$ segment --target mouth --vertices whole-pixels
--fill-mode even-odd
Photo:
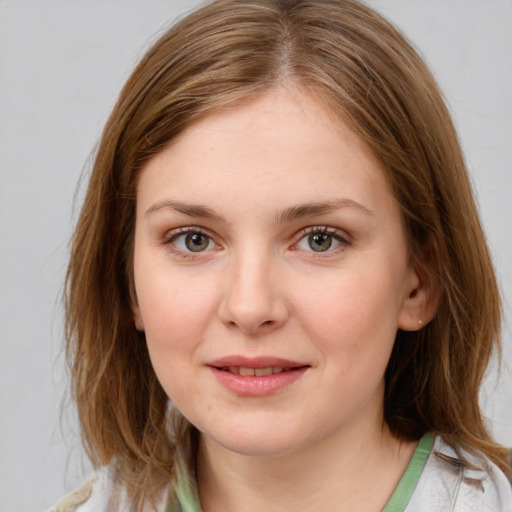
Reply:
[[[259,367],[255,368],[251,367],[225,366],[221,367],[214,367],[218,370],[228,372],[235,375],[239,375],[245,377],[255,376],[258,377],[263,377],[282,373],[283,372],[288,372],[296,370],[300,368],[304,368],[306,366],[290,367],[277,366]]]
[[[255,357],[251,358],[237,355],[223,357],[207,364],[214,369],[236,375],[244,376],[255,376],[259,377],[279,374],[284,372],[288,372],[309,367],[310,365],[299,362],[281,358],[269,356]]]
[[[271,357],[248,358],[241,356],[229,356],[212,362],[207,365],[224,388],[235,395],[247,397],[259,397],[268,396],[289,387],[304,376],[311,365],[279,358]]]

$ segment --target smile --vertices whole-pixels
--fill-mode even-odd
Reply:
[[[248,358],[240,356],[231,356],[212,362],[207,365],[222,387],[230,393],[242,397],[262,397],[271,395],[287,388],[304,376],[311,367],[310,365],[278,358],[269,357],[255,358]]]

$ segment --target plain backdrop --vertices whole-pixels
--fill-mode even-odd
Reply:
[[[77,427],[70,406],[60,415],[67,383],[62,352],[62,312],[59,295],[65,270],[69,239],[81,195],[74,200],[78,180],[121,86],[143,51],[172,20],[193,8],[197,2],[184,0],[0,0],[0,467],[0,512],[41,512],[81,481],[89,467],[82,460]],[[510,335],[512,290],[512,81],[512,0],[374,0],[369,2],[403,29],[429,63],[442,86],[462,139],[505,299],[504,364],[500,376],[492,368],[482,396],[483,406],[497,439],[512,447],[512,340]]]

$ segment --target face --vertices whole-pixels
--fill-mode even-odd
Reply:
[[[134,277],[137,301],[133,306],[136,327],[145,331],[150,357],[159,381],[176,407],[202,432],[203,438],[234,452],[252,455],[276,455],[297,451],[309,445],[356,431],[382,427],[383,377],[398,328],[413,329],[417,323],[420,280],[409,262],[400,214],[387,185],[382,169],[362,141],[340,120],[331,118],[320,105],[301,91],[279,88],[256,100],[208,117],[196,124],[145,166],[138,183],[134,259]]]

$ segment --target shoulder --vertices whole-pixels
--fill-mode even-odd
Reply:
[[[92,480],[89,480],[84,486],[77,490],[67,495],[63,498],[55,505],[51,508],[50,508],[48,512],[72,512],[76,510],[78,506],[88,500],[92,494],[93,482]]]
[[[410,502],[406,509],[407,512],[419,512],[435,510],[439,512],[512,512],[512,486],[501,470],[493,463],[484,456],[476,457],[466,453],[460,455],[438,436],[435,441],[434,445]]]
[[[129,502],[125,488],[121,485],[112,468],[107,466],[99,470],[79,489],[62,498],[58,503],[51,508],[48,512],[127,512],[133,510]],[[161,489],[155,498],[155,503],[158,509],[169,511],[178,510],[173,501],[169,504],[169,499],[174,496],[170,491],[170,486]],[[144,512],[154,511],[154,508],[148,504],[144,508]]]
[[[72,492],[63,498],[47,512],[115,512],[121,509],[123,498],[123,492],[116,483],[109,468],[103,468],[98,471],[79,489]]]

